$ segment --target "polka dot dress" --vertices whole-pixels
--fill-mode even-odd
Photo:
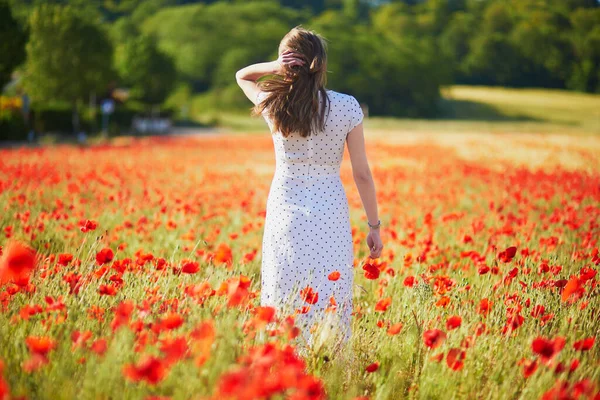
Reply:
[[[347,134],[363,120],[363,114],[358,102],[353,96],[330,90],[326,93],[330,101],[326,102],[326,125],[324,130],[306,138],[294,133],[285,138],[280,133],[272,132],[276,160],[275,172],[268,197],[262,247],[261,285],[261,306],[271,305],[280,311],[280,316],[295,315],[295,323],[301,330],[300,340],[307,345],[313,344],[317,337],[326,340],[333,336],[336,343],[345,343],[351,335],[352,290],[353,286],[353,249],[348,202],[340,177],[340,170]],[[272,131],[273,125],[265,110],[263,116]],[[260,91],[256,100],[261,101],[266,94]]]

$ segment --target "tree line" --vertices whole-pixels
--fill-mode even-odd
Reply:
[[[546,87],[600,93],[600,9],[596,0],[414,0],[392,1],[330,0],[301,1],[291,0],[229,1],[139,0],[0,0],[0,84],[4,84],[15,69],[23,78],[23,87],[36,102],[64,101],[76,110],[87,101],[91,92],[102,93],[112,86],[129,87],[132,98],[142,104],[160,104],[178,87],[203,96],[208,104],[221,109],[248,108],[247,101],[233,80],[235,71],[248,64],[276,58],[278,42],[289,29],[300,24],[321,33],[327,40],[329,49],[328,88],[350,93],[369,106],[370,114],[415,117],[435,117],[439,111],[440,87],[454,83],[519,87]]]

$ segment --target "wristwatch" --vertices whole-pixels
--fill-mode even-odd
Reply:
[[[369,221],[367,219],[367,223],[370,228],[375,229],[380,227],[381,223],[380,219],[376,225],[371,225]]]

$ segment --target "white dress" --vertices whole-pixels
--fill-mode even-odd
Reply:
[[[325,110],[326,124],[324,131],[305,138],[295,133],[285,138],[279,132],[273,132],[272,122],[265,111],[263,115],[272,132],[276,162],[275,171],[268,196],[262,246],[261,287],[261,306],[274,306],[281,316],[293,315],[296,310],[305,312],[296,314],[295,323],[301,330],[300,340],[303,345],[315,344],[317,337],[324,340],[333,337],[335,343],[346,343],[352,333],[351,324],[353,277],[353,245],[347,197],[340,178],[340,167],[343,157],[347,134],[363,120],[363,113],[358,102],[353,96],[329,90],[327,94],[330,100]],[[323,328],[311,334],[310,330],[314,322],[320,322]],[[328,277],[337,270],[340,279],[332,280]],[[260,91],[256,99],[261,102],[266,94]],[[326,308],[334,309],[333,304],[338,304],[334,312],[326,312]]]

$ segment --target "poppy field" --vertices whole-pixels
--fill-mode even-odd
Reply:
[[[381,258],[369,260],[365,241],[368,229],[346,151],[341,172],[350,205],[355,248],[354,303],[350,356],[332,356],[325,337],[310,353],[299,355],[293,342],[299,333],[292,314],[284,315],[271,307],[260,307],[260,252],[267,196],[275,166],[272,141],[268,134],[234,134],[114,139],[104,144],[0,149],[0,399],[464,399],[600,399],[600,294],[598,270],[600,266],[600,140],[592,137],[503,134],[460,135],[405,134],[383,130],[367,136],[367,151],[377,191],[384,249]],[[329,312],[336,312],[336,300],[331,298]]]

